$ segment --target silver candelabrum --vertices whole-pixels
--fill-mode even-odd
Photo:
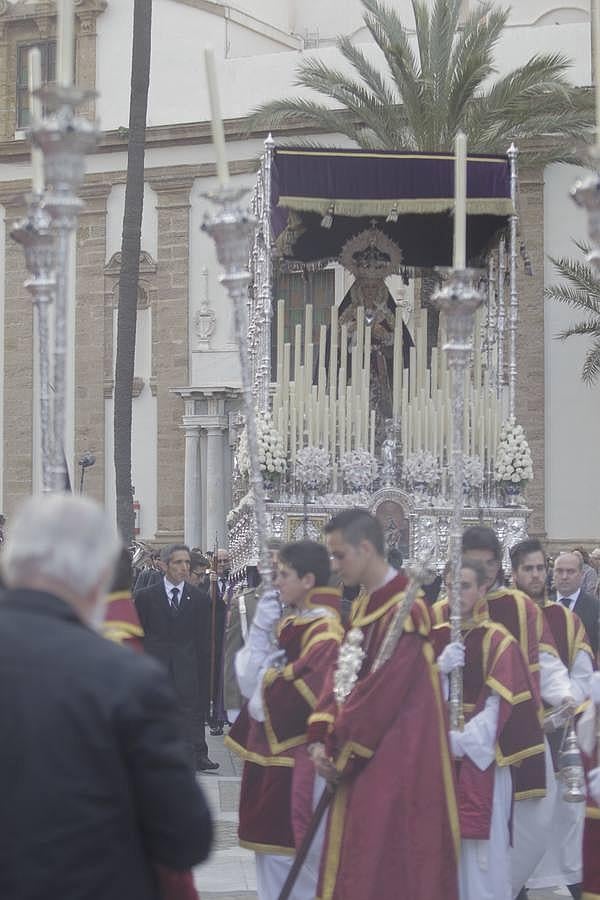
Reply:
[[[255,217],[241,207],[240,200],[247,192],[246,188],[221,189],[207,196],[217,207],[217,214],[206,219],[202,227],[215,242],[218,260],[224,270],[219,279],[226,289],[232,301],[234,317],[234,325],[240,360],[242,397],[247,434],[251,486],[254,499],[254,510],[259,552],[258,564],[264,588],[268,589],[272,582],[271,564],[267,544],[267,520],[264,487],[259,463],[256,418],[248,344],[248,319],[247,306],[250,275],[248,267],[250,242],[256,223]]]
[[[451,460],[453,505],[449,539],[449,557],[452,567],[450,599],[450,625],[452,641],[461,641],[460,580],[463,510],[464,506],[464,456],[463,445],[466,372],[470,366],[476,310],[483,303],[483,296],[478,289],[480,271],[473,269],[438,269],[447,278],[432,298],[440,310],[445,313],[447,341],[444,346],[452,376],[452,455]],[[456,668],[450,675],[450,722],[453,729],[462,728],[462,671]]]
[[[593,171],[576,182],[571,191],[571,196],[576,204],[587,211],[588,221],[588,231],[592,246],[586,260],[595,268],[596,272],[600,272],[600,171],[600,146],[596,144],[588,148],[586,153],[589,164]]]
[[[42,205],[42,195],[32,193],[28,198],[28,210],[26,216],[11,228],[11,237],[24,247],[26,267],[32,277],[25,281],[25,287],[30,291],[37,316],[38,334],[39,399],[41,450],[42,488],[45,493],[51,491],[53,486],[51,468],[53,431],[52,408],[50,400],[50,346],[49,327],[50,305],[54,298],[56,286],[56,240],[51,227],[52,221],[48,212]]]
[[[50,476],[52,490],[63,490],[67,482],[65,446],[67,326],[71,292],[70,263],[71,237],[77,226],[78,215],[84,203],[77,197],[77,191],[83,181],[85,172],[85,155],[95,148],[100,132],[95,124],[75,114],[76,108],[95,93],[75,87],[54,85],[43,88],[38,92],[50,114],[30,130],[31,141],[43,151],[46,190],[41,202],[50,219],[55,236],[55,271],[56,275],[53,362],[54,397],[52,419],[52,438],[49,444],[51,451]]]

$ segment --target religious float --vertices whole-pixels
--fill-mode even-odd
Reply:
[[[528,512],[522,490],[532,476],[531,459],[523,429],[515,422],[518,230],[517,151],[512,146],[507,156],[470,156],[465,163],[463,246],[453,246],[455,155],[363,151],[348,149],[278,148],[268,139],[251,205],[255,223],[251,245],[247,341],[249,374],[256,417],[258,463],[264,488],[267,534],[285,540],[321,538],[326,520],[345,507],[361,505],[381,519],[389,549],[396,548],[405,560],[428,555],[439,570],[449,557],[453,513],[461,506],[459,524],[486,523],[495,529],[506,549],[526,535]],[[234,464],[234,507],[228,517],[229,543],[234,569],[258,562],[259,542],[247,436],[240,419],[240,438]],[[446,308],[449,296],[454,301],[452,317]],[[468,273],[457,285],[455,272]]]

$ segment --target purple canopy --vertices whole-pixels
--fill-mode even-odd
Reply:
[[[372,219],[402,249],[404,265],[418,267],[449,265],[452,257],[454,186],[454,158],[452,154],[285,147],[275,149],[272,173],[272,224],[280,252],[286,258],[305,262],[337,257],[346,240],[371,225]],[[510,193],[510,168],[506,156],[478,155],[468,157],[467,174],[467,259],[473,264],[482,254],[498,231],[505,227],[513,208]],[[320,221],[328,212],[334,216],[331,228],[323,228]]]

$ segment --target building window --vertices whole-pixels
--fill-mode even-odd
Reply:
[[[30,105],[28,83],[28,54],[30,49],[35,46],[39,47],[41,54],[42,84],[54,82],[56,75],[56,40],[17,45],[17,102],[16,106],[17,114],[17,129],[24,128],[30,124]]]

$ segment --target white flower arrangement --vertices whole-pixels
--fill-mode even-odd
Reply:
[[[327,485],[330,475],[330,455],[324,448],[312,446],[306,446],[299,450],[296,457],[295,476],[301,487],[306,491],[319,489]]]
[[[254,509],[254,498],[251,492],[248,492],[240,501],[237,506],[230,510],[226,517],[226,524],[231,527],[240,517]]]
[[[369,488],[378,475],[378,463],[374,456],[368,451],[363,449],[354,449],[343,454],[340,460],[340,466],[344,481],[352,491],[358,491]]]
[[[507,484],[522,485],[533,478],[533,470],[531,453],[522,426],[516,424],[515,419],[511,418],[504,422],[501,427],[497,451],[495,469],[495,478],[497,482]]]
[[[284,474],[286,467],[286,459],[283,448],[283,441],[281,436],[274,426],[269,413],[257,413],[256,419],[258,452],[258,457],[261,471],[275,476]],[[239,442],[237,456],[239,470],[242,475],[250,474],[250,462],[248,450],[247,430],[244,426]]]
[[[483,485],[484,477],[484,470],[482,462],[479,456],[471,456],[464,459],[464,487],[468,490],[478,489]]]
[[[410,455],[406,460],[404,466],[404,476],[408,484],[413,486],[420,483],[424,483],[428,485],[434,485],[438,483],[440,479],[440,470],[438,460],[430,451],[421,450]]]

